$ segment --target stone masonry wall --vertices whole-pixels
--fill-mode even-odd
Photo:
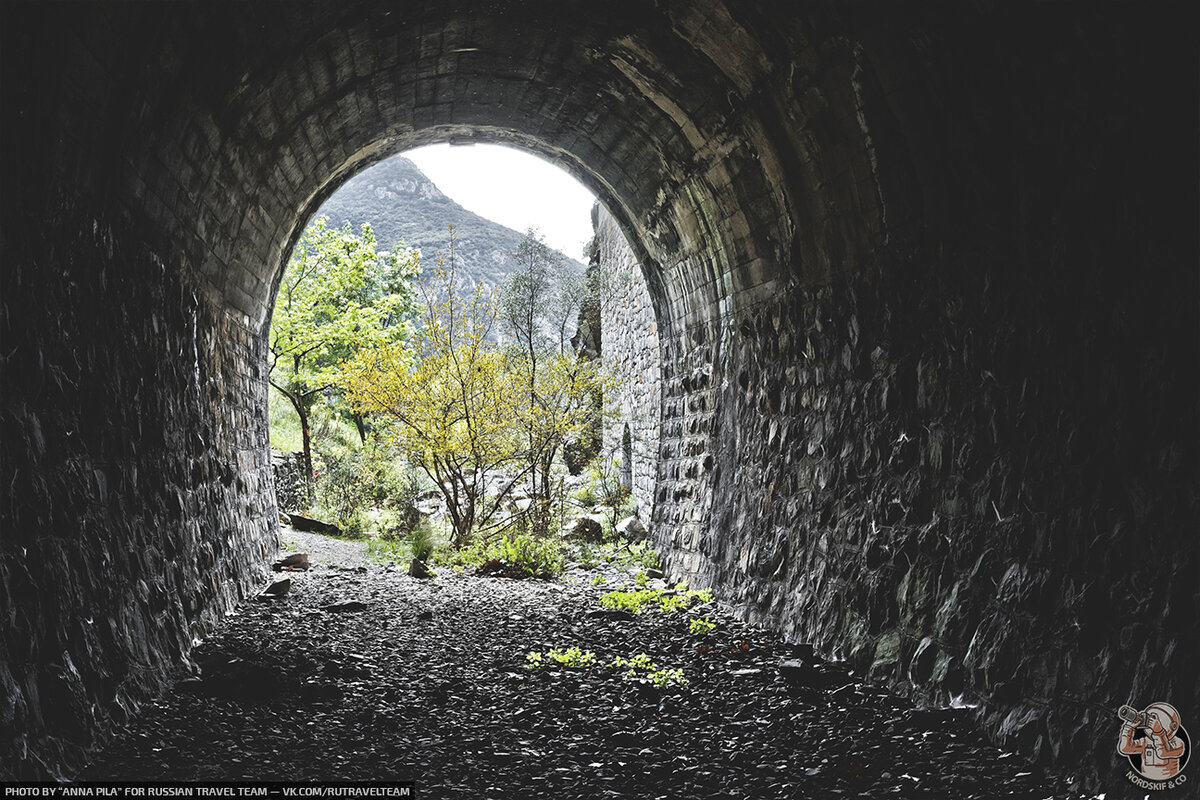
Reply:
[[[605,422],[601,458],[620,458],[631,479],[631,490],[641,517],[648,521],[652,514],[657,476],[661,402],[658,329],[654,309],[637,259],[613,217],[600,206],[595,227],[599,252],[599,268],[603,283],[600,317],[602,361],[616,376],[620,383],[614,403],[618,416]],[[631,465],[625,464],[624,433],[627,426],[630,434]]]
[[[741,612],[935,705],[968,702],[1001,745],[1043,763],[1056,763],[1119,797],[1128,763],[1115,752],[1118,705],[1170,701],[1190,720],[1200,708],[1200,659],[1193,632],[1200,610],[1200,563],[1195,545],[1200,510],[1200,404],[1195,379],[1200,348],[1195,326],[1198,291],[1194,244],[1184,244],[1172,210],[1148,219],[1139,205],[1152,195],[1194,209],[1194,198],[1174,184],[1148,189],[1144,171],[1093,144],[1093,164],[1050,188],[1015,190],[1070,164],[1078,133],[1064,121],[1046,131],[1012,175],[971,176],[980,209],[953,238],[854,276],[835,276],[826,286],[782,286],[775,296],[665,343],[663,443],[656,523],[673,575],[718,588]],[[1015,138],[1001,129],[975,146],[1009,147]],[[711,512],[696,523],[694,502]],[[953,169],[956,153],[941,153]]]
[[[137,244],[138,236],[63,204],[53,218],[39,220],[38,234],[4,250],[0,336],[7,350],[0,418],[0,482],[9,489],[0,517],[0,778],[66,777],[79,767],[89,746],[161,689],[186,664],[191,645],[264,576],[264,560],[276,547],[272,483],[263,416],[265,382],[245,365],[264,364],[256,339],[227,314],[208,308],[199,295],[172,277],[158,256]],[[46,273],[71,276],[62,282],[43,281]]]

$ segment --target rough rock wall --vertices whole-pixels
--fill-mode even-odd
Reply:
[[[80,765],[87,748],[114,723],[120,723],[185,664],[193,639],[203,633],[259,580],[276,531],[264,421],[265,383],[251,366],[264,363],[255,341],[233,318],[210,308],[129,231],[76,211],[64,201],[52,219],[37,219],[37,234],[3,250],[0,327],[6,358],[0,417],[0,483],[9,488],[0,519],[0,777],[67,777]],[[46,281],[46,273],[71,276],[69,280]]]
[[[603,289],[600,314],[602,360],[620,382],[613,402],[617,416],[605,422],[601,456],[608,459],[620,458],[641,518],[650,519],[654,503],[657,474],[661,403],[658,330],[654,309],[637,259],[613,217],[601,207],[596,218],[596,232]]]
[[[859,255],[857,274],[834,272],[823,281],[780,280],[773,297],[740,308],[664,343],[663,441],[656,523],[674,574],[720,588],[744,613],[933,703],[968,702],[1002,745],[1086,777],[1092,786],[1120,792],[1127,763],[1115,753],[1118,705],[1170,701],[1189,719],[1200,713],[1195,621],[1200,613],[1200,484],[1196,252],[1179,211],[1194,208],[1195,153],[1175,164],[1180,128],[1166,123],[1171,96],[1144,60],[1111,58],[1112,31],[1060,29],[1019,56],[1006,48],[1029,34],[1015,27],[970,40],[978,54],[968,55],[961,39],[944,46],[943,103],[955,112],[932,120],[966,126],[971,135],[889,115],[885,68],[828,69],[819,88],[824,98],[836,97],[839,83],[862,98],[858,120],[879,167],[875,185],[830,185],[829,209],[855,208],[859,198],[878,194],[889,241],[886,250]],[[936,163],[939,184],[922,171]]]
[[[688,389],[672,380],[668,409],[709,399],[719,410],[713,424],[723,430],[761,430],[761,438],[726,439],[700,462],[702,491],[715,493],[714,520],[695,541],[677,541],[673,568],[722,587],[747,617],[766,622],[934,703],[978,703],[984,722],[1007,746],[1044,761],[1091,766],[1102,776],[1121,766],[1111,753],[1116,705],[1165,699],[1183,709],[1198,709],[1196,652],[1186,639],[1198,609],[1196,553],[1181,544],[1194,530],[1200,504],[1195,479],[1196,409],[1185,388],[1189,345],[1169,342],[1168,331],[1124,302],[1105,309],[1095,325],[1054,322],[986,292],[948,295],[940,303],[903,282],[862,280],[843,288],[797,293],[749,313],[725,344],[731,359],[720,384]],[[1165,343],[1144,364],[1125,364],[1147,380],[1134,386],[1109,364],[1110,353],[1131,362],[1139,357],[1127,342],[1139,333]]]

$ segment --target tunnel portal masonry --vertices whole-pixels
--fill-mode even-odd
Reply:
[[[1047,10],[1034,24],[1020,8],[948,8],[916,14],[770,2],[418,4],[402,16],[384,2],[311,3],[277,26],[272,4],[21,4],[0,35],[5,127],[0,336],[3,340],[0,686],[12,702],[0,708],[0,769],[18,776],[69,776],[102,733],[137,709],[186,660],[191,641],[259,583],[276,543],[265,412],[265,327],[284,257],[321,200],[370,162],[423,142],[460,137],[519,144],[556,159],[596,191],[642,263],[658,329],[662,386],[653,530],[673,572],[729,596],[744,617],[764,622],[934,702],[965,696],[996,740],[1035,758],[1071,768],[1096,787],[1115,778],[1110,709],[1134,697],[1167,697],[1191,719],[1200,703],[1194,642],[1200,605],[1195,520],[1200,518],[1195,370],[1194,128],[1177,98],[1197,96],[1183,29],[1161,9]]]

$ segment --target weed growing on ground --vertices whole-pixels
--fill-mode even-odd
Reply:
[[[689,683],[680,668],[673,669],[661,668],[651,660],[647,654],[642,653],[630,659],[618,657],[609,663],[610,667],[619,670],[624,670],[624,678],[628,680],[643,680],[651,683],[658,688],[665,688],[672,685],[685,686]]]
[[[689,624],[689,633],[695,635],[705,635],[715,629],[715,625],[709,617],[692,619]]]
[[[371,538],[367,543],[367,555],[373,561],[379,563],[404,561],[408,556],[408,547],[405,542],[391,539]]]
[[[601,544],[590,554],[596,559],[626,567],[639,567],[643,569],[657,569],[659,565],[658,553],[651,545],[644,542],[623,546],[619,546],[611,543]]]
[[[526,669],[535,670],[547,666],[550,661],[566,668],[583,668],[593,663],[595,659],[594,653],[590,651],[582,651],[577,647],[572,647],[565,649],[553,648],[543,654],[537,651],[530,651],[526,657]]]
[[[644,588],[649,584],[649,579],[647,575],[644,571],[639,571],[634,578],[634,584],[640,588]]]
[[[594,586],[603,584],[606,580],[605,576],[601,573],[598,573],[591,579],[590,584]]]
[[[436,545],[436,541],[433,529],[427,521],[421,521],[412,529],[407,538],[411,557],[422,562],[429,562]]]
[[[637,614],[643,613],[648,609],[656,606],[662,611],[668,613],[683,610],[692,606],[711,602],[713,598],[711,589],[697,590],[688,590],[682,593],[674,592],[668,593],[660,589],[637,589],[629,591],[619,590],[608,592],[601,596],[599,602],[602,607],[611,610],[622,610]]]
[[[559,576],[565,570],[566,562],[561,543],[555,538],[540,538],[525,534],[503,536],[500,540],[472,542],[460,549],[446,548],[438,549],[432,556],[433,563],[462,569],[494,566],[503,568],[495,571],[511,577],[528,577],[551,578]]]
[[[494,551],[489,551],[489,560],[498,560],[522,575],[530,577],[553,577],[562,573],[565,568],[565,560],[560,543],[553,539],[540,539],[527,535],[519,535],[515,537],[504,537]]]
[[[622,673],[622,677],[627,680],[635,680],[652,684],[660,689],[672,686],[685,686],[689,683],[680,668],[670,669],[661,667],[652,661],[646,653],[641,653],[629,659],[619,656],[610,661],[607,666]],[[574,646],[565,649],[553,648],[545,652],[531,651],[526,654],[526,670],[535,671],[554,665],[569,669],[584,669],[596,663],[595,654],[591,651],[583,651]]]
[[[578,556],[578,561],[581,567],[585,569],[593,569],[600,563],[593,549],[585,545],[582,548]]]

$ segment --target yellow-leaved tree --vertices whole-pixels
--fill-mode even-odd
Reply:
[[[494,295],[479,283],[466,292],[460,290],[451,237],[450,255],[438,254],[436,266],[423,275],[418,286],[425,305],[416,333],[407,344],[383,343],[362,350],[342,368],[344,388],[357,408],[388,422],[399,446],[434,482],[446,502],[453,529],[452,546],[462,547],[472,532],[494,523],[515,488],[533,475],[541,479],[532,494],[533,532],[544,533],[547,528],[547,505],[537,489],[547,485],[551,463],[565,441],[580,435],[597,413],[594,401],[608,383],[599,364],[567,352],[545,353],[519,347],[503,347],[492,340],[500,308]]]
[[[344,389],[359,409],[383,416],[401,449],[431,478],[445,499],[453,528],[452,546],[461,547],[474,527],[486,525],[495,516],[505,491],[490,499],[486,494],[488,476],[510,468],[515,452],[514,397],[507,357],[487,339],[496,320],[496,307],[489,291],[477,283],[468,296],[459,291],[452,247],[448,260],[439,252],[436,266],[418,282],[425,307],[415,336],[406,344],[385,343],[361,351],[343,367]]]

